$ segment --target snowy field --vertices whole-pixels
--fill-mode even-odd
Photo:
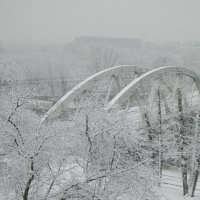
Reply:
[[[161,191],[162,196],[161,200],[180,200],[189,199],[196,200],[200,200],[200,183],[198,182],[196,191],[195,192],[195,197],[186,196],[184,197],[183,198],[182,191],[181,173],[178,173],[174,171],[164,171],[163,174],[163,176],[161,189],[160,193]]]

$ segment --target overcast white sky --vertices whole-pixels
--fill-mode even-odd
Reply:
[[[78,36],[84,35],[116,37],[140,37],[145,40],[158,41],[183,41],[200,40],[200,0],[0,0],[0,41],[5,42],[30,43],[65,43],[73,39]]]

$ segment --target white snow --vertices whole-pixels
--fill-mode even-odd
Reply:
[[[164,170],[163,173],[162,184],[160,190],[161,196],[162,194],[161,200],[184,200],[188,199],[195,200],[200,200],[200,186],[199,181],[195,192],[195,197],[190,197],[190,195],[184,196],[183,197],[182,186],[181,173],[176,171],[170,171]]]

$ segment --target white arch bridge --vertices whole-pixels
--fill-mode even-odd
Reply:
[[[141,121],[141,111],[150,110],[156,110],[154,109],[150,109],[157,105],[158,99],[161,104],[162,109],[164,113],[169,113],[176,109],[176,101],[177,89],[181,89],[182,93],[184,108],[191,108],[200,104],[200,100],[199,96],[200,92],[200,76],[192,70],[180,67],[167,66],[154,69],[149,71],[142,67],[127,65],[117,66],[104,70],[93,75],[80,83],[67,93],[54,105],[50,109],[42,118],[42,123],[53,116],[58,116],[63,112],[69,112],[71,116],[75,117],[80,110],[86,105],[86,100],[88,101],[89,96],[93,97],[98,94],[98,98],[102,100],[100,101],[107,111],[116,108],[122,111],[126,111],[128,113],[133,113],[136,122]]]

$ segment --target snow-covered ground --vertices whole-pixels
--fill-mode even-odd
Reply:
[[[161,190],[162,195],[161,200],[200,200],[200,196],[199,195],[195,195],[195,197],[193,197],[187,196],[183,197],[182,191],[180,188],[179,190],[177,189],[165,186],[163,186],[162,185]]]
[[[161,196],[162,194],[161,200],[190,200],[188,199],[195,200],[200,200],[200,184],[199,181],[195,192],[195,197],[190,197],[190,195],[183,197],[181,174],[180,172],[174,171],[163,171],[163,175],[161,189],[160,188]]]
[[[176,171],[171,171],[165,170],[163,171],[162,182],[160,189],[159,187],[160,200],[200,200],[200,181],[198,181],[197,187],[195,193],[195,197],[190,197],[190,195],[184,197],[183,195],[182,186],[181,173]],[[8,200],[8,196],[1,194],[1,191],[0,193],[0,200]]]

